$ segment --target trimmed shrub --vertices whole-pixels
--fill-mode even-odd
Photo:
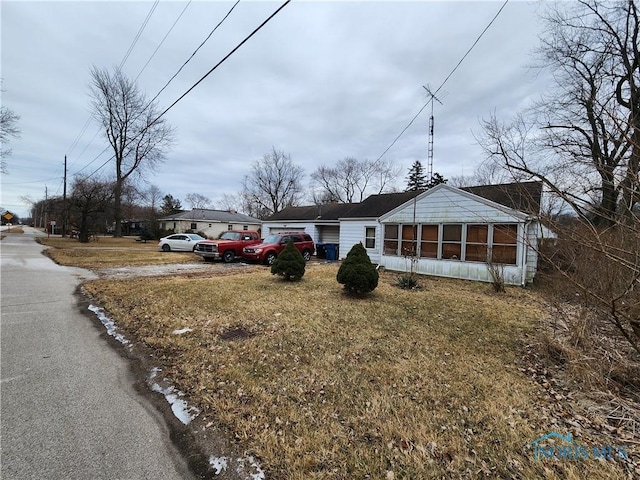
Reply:
[[[378,272],[372,263],[361,242],[354,245],[341,265],[337,274],[337,281],[342,284],[348,292],[356,294],[364,294],[372,291],[378,286]]]
[[[275,275],[281,275],[286,281],[296,280],[300,280],[303,276],[305,272],[306,263],[301,253],[294,245],[292,241],[289,241],[284,249],[277,257],[271,267],[271,273]]]

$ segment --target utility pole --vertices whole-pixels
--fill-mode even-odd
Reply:
[[[62,231],[62,238],[66,237],[67,227],[67,199],[66,195],[67,187],[67,157],[65,154],[64,161],[64,171],[63,194],[63,208]]]
[[[47,209],[48,197],[48,192],[46,184],[45,187],[45,201],[43,206],[44,214],[43,213],[44,221],[44,226],[46,230],[47,228],[47,219],[48,213]]]

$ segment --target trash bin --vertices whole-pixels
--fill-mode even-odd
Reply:
[[[334,261],[337,260],[337,245],[335,244],[327,243],[326,245],[325,243],[326,255],[326,259],[330,261]]]
[[[324,243],[317,243],[315,244],[316,250],[316,257],[320,259],[326,259],[326,244]]]

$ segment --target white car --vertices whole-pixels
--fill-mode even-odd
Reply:
[[[183,251],[192,252],[198,242],[206,239],[197,234],[173,234],[160,239],[157,249],[165,252],[174,251]]]

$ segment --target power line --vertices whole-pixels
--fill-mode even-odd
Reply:
[[[247,36],[222,59],[184,93],[152,121],[149,125],[130,140],[132,142],[134,141],[142,135],[157,122],[172,108],[187,95],[197,86],[223,63],[260,30],[270,21],[286,6],[291,2],[291,0],[287,0]],[[105,166],[111,160],[115,158],[115,155],[113,155],[99,167],[87,176],[92,176]]]
[[[129,57],[133,49],[139,40],[141,35],[154,12],[160,0],[155,0],[155,1],[136,35],[118,68],[121,69],[124,65]]]
[[[505,0],[501,7],[492,19],[480,34],[471,46],[452,70],[432,95],[436,95],[440,91],[466,58],[498,17],[510,0]],[[379,161],[395,144],[406,131],[414,122],[431,101],[431,98],[422,106],[418,112],[403,129],[400,133],[383,152],[378,158]]]
[[[227,13],[220,21],[211,31],[208,35],[200,44],[187,60],[183,64],[178,70],[167,82],[151,100],[149,104],[156,100],[158,97],[176,77],[190,61],[196,54],[205,43],[209,40],[212,35],[229,16],[238,4],[239,4],[240,0],[237,0],[235,3]]]
[[[275,11],[235,47],[221,60],[191,87],[159,115],[152,123],[152,124],[156,122],[188,94],[223,63],[262,28],[272,19],[286,6],[291,2],[291,0],[287,0]]]
[[[120,63],[118,68],[122,68],[129,57],[133,49],[137,43],[148,22],[155,10],[160,0],[156,0],[152,6],[136,35]],[[91,121],[91,115],[90,115],[81,129],[80,133],[76,137],[67,152],[67,155],[70,155],[82,136],[83,136]],[[89,143],[91,143],[99,131],[98,131]],[[83,151],[86,150],[86,146]]]
[[[192,2],[192,0],[189,1],[181,12],[165,35],[160,42],[154,51],[140,71],[136,77],[135,76],[134,82],[137,81],[140,76],[154,57],[164,42],[183,15],[186,10]]]
[[[209,40],[212,35],[227,18],[238,4],[241,0],[237,0],[235,3],[218,24],[215,26],[204,40],[171,78],[169,80],[148,103],[146,109],[166,88],[171,82],[180,72],[184,67],[196,54],[205,43]],[[177,18],[170,29],[165,36],[156,50],[150,58],[136,78],[137,79],[147,65],[151,60],[164,40],[176,24],[190,3],[190,1]],[[73,174],[77,174],[89,166],[97,160],[109,147],[108,146],[90,162],[81,169]],[[111,160],[116,157],[113,155],[108,160],[90,174],[89,177],[90,177],[105,166]],[[100,130],[98,130],[91,141],[96,137]]]

